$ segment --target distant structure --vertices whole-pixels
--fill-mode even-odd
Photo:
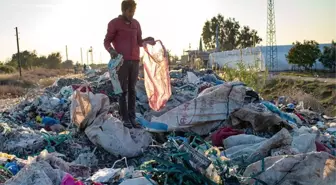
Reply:
[[[267,8],[267,26],[266,45],[266,66],[269,71],[277,71],[278,69],[278,58],[277,54],[276,35],[276,30],[275,17],[274,4],[274,0],[267,0],[268,5]]]

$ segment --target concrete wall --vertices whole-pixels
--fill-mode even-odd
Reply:
[[[236,50],[214,53],[210,54],[209,61],[209,65],[207,66],[211,67],[212,63],[214,62],[218,64],[221,66],[228,65],[229,67],[236,68],[236,64],[241,61],[241,57],[242,58],[245,64],[248,65],[255,65],[255,59],[257,59],[261,60],[260,65],[259,65],[261,70],[265,69],[266,47],[267,46],[262,46],[264,47],[250,48],[246,48],[242,50],[242,55],[240,50]],[[286,56],[293,45],[279,45],[281,46],[277,46],[278,66],[278,70],[283,71],[291,70],[295,69],[295,65],[293,65],[289,64],[285,56]],[[326,69],[318,60],[313,67],[313,69],[317,69],[319,70]],[[322,52],[324,46],[330,46],[330,44],[321,44],[319,45]]]

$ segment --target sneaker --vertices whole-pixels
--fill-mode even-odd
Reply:
[[[125,122],[123,123],[124,127],[126,127],[130,129],[132,128],[132,124],[129,122]]]

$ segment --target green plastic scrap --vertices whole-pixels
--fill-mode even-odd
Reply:
[[[188,185],[197,184],[207,184],[205,185],[215,184],[209,179],[204,176],[198,172],[194,171],[188,161],[188,154],[184,152],[178,153],[180,152],[172,151],[172,153],[166,155],[170,156],[170,160],[164,160],[156,156],[152,156],[154,160],[148,161],[144,163],[140,166],[140,169],[157,177],[159,183],[162,183],[166,185],[180,185],[184,184]],[[177,163],[171,162],[173,161],[180,161]],[[149,180],[149,177],[144,176]]]
[[[7,177],[12,177],[13,176],[12,172],[8,170],[8,169],[0,165],[0,169],[4,171],[6,174],[5,175],[9,176]],[[2,179],[2,181],[6,181],[6,177],[5,177],[1,175],[0,174],[0,179]]]
[[[71,132],[70,132],[67,134],[63,134],[55,136],[53,136],[46,132],[42,132],[41,131],[42,135],[47,142],[47,146],[45,148],[49,153],[54,152],[55,152],[55,150],[52,146],[52,143],[54,143],[54,146],[57,146],[62,143],[66,140],[71,138]]]
[[[151,176],[152,177],[156,178],[157,182],[166,185],[190,185],[197,184],[212,185],[217,184],[211,180],[192,167],[189,161],[190,161],[189,153],[178,151],[179,145],[176,141],[182,141],[182,143],[189,143],[188,141],[192,140],[189,145],[196,148],[199,151],[204,154],[207,153],[206,157],[213,157],[212,163],[221,178],[222,183],[224,183],[229,179],[233,177],[240,181],[248,179],[254,179],[257,184],[268,185],[265,182],[257,178],[261,174],[265,171],[265,163],[263,158],[261,162],[261,171],[248,177],[243,177],[242,174],[244,170],[248,165],[239,166],[240,171],[235,174],[230,174],[230,169],[234,168],[238,169],[238,166],[233,166],[230,161],[225,161],[221,160],[221,153],[209,143],[205,141],[199,136],[195,134],[186,134],[188,138],[182,137],[176,137],[173,133],[173,136],[168,136],[168,145],[169,153],[162,153],[158,156],[152,155],[152,160],[145,162],[140,166],[140,170],[144,170],[143,171],[148,174],[143,175],[149,180]],[[242,159],[244,163],[246,163],[243,158]]]

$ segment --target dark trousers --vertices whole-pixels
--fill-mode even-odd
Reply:
[[[124,61],[123,64],[118,71],[118,76],[121,87],[123,91],[122,95],[119,99],[119,106],[120,110],[119,111],[122,118],[122,121],[127,122],[128,122],[132,119],[134,120],[136,116],[135,117],[136,103],[136,94],[135,87],[138,79],[139,67],[139,61]]]

